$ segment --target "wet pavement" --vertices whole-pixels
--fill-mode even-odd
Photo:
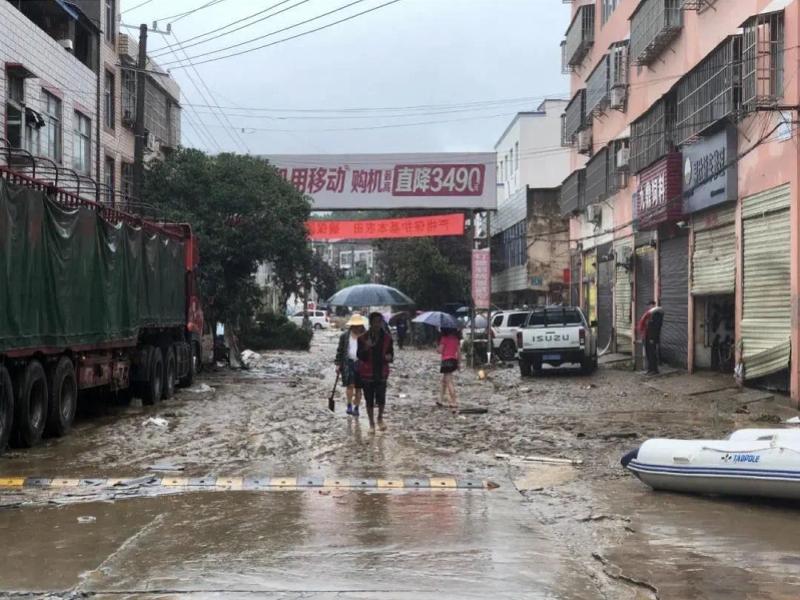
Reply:
[[[333,378],[334,334],[322,333],[310,353],[268,353],[248,372],[218,371],[204,375],[199,385],[156,407],[118,406],[88,402],[71,436],[0,457],[0,477],[107,478],[257,478],[307,476],[317,481],[351,478],[372,482],[362,490],[329,486],[300,489],[266,487],[253,491],[137,485],[0,490],[0,535],[4,549],[0,569],[0,593],[22,597],[70,597],[465,598],[600,598],[615,599],[800,598],[800,527],[796,505],[654,493],[619,468],[619,456],[648,437],[715,437],[739,427],[768,426],[795,413],[770,394],[743,392],[673,374],[656,384],[613,363],[590,377],[561,372],[521,381],[517,369],[496,368],[483,380],[467,369],[457,376],[463,405],[488,411],[456,418],[434,405],[438,392],[437,356],[430,350],[400,351],[389,389],[388,432],[369,435],[364,415],[359,424],[345,415],[341,391],[335,415],[325,409]],[[376,484],[406,477],[454,479],[496,483],[497,489],[387,489]],[[575,459],[576,465],[532,463],[520,459],[528,455]]]

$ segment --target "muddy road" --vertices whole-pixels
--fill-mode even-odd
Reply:
[[[462,406],[488,410],[458,418],[437,407],[438,363],[433,351],[400,350],[388,390],[387,432],[370,435],[365,415],[358,421],[346,416],[341,391],[335,415],[325,408],[333,377],[335,334],[321,333],[310,353],[268,353],[248,372],[220,371],[206,374],[198,385],[155,407],[86,404],[71,436],[25,451],[11,451],[0,458],[0,483],[30,477],[44,478],[42,488],[0,488],[0,592],[13,597],[70,597],[460,598],[752,599],[800,597],[800,514],[794,505],[693,497],[653,492],[619,468],[619,456],[648,437],[715,437],[744,426],[767,426],[794,413],[768,394],[736,391],[727,379],[676,374],[651,379],[608,365],[589,378],[573,373],[551,373],[523,381],[515,368],[489,370],[484,380],[464,369],[457,377]],[[576,459],[580,465],[527,463],[517,458],[530,455]],[[286,478],[284,486],[267,485],[270,477]]]

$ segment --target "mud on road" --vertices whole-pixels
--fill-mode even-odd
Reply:
[[[800,598],[799,526],[795,507],[783,504],[692,497],[652,492],[619,468],[619,457],[648,437],[716,437],[743,426],[766,426],[793,413],[769,394],[741,393],[727,385],[709,385],[715,391],[686,395],[703,381],[677,373],[655,381],[626,370],[602,367],[593,377],[558,371],[522,381],[516,368],[495,368],[481,380],[474,371],[462,370],[457,377],[462,406],[488,410],[458,418],[435,406],[439,388],[438,361],[434,351],[409,349],[398,353],[388,392],[387,433],[369,434],[365,416],[358,422],[344,415],[344,395],[340,389],[336,413],[327,411],[327,398],[334,381],[335,333],[320,333],[310,353],[268,352],[247,372],[208,372],[199,385],[156,407],[90,405],[70,436],[27,451],[13,451],[0,458],[0,476],[46,476],[96,478],[178,474],[182,477],[272,475],[376,478],[412,476],[489,480],[501,486],[497,490],[416,494],[402,491],[227,492],[153,494],[143,489],[68,492],[51,489],[0,493],[0,531],[9,555],[0,565],[0,590],[19,593],[147,595],[190,593],[203,597],[252,593],[280,597],[394,597],[673,598]],[[577,465],[528,463],[518,458],[533,455],[581,460]],[[77,518],[89,515],[96,521],[81,524]]]

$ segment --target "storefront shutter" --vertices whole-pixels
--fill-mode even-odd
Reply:
[[[782,186],[744,199],[742,211],[744,230],[743,303],[744,309],[741,328],[744,369],[744,377],[750,380],[780,371],[789,366],[791,321],[790,262],[791,234],[789,214],[790,186]]]
[[[692,290],[692,295],[734,294],[735,290],[735,276],[736,244],[735,225],[731,223],[717,228],[695,232],[694,248],[692,260],[693,271]]]
[[[659,244],[660,292],[660,302],[665,312],[660,341],[660,348],[662,361],[673,366],[685,368],[687,364],[688,348],[688,236],[682,235],[675,238],[662,240]]]
[[[631,275],[630,270],[621,265],[621,258],[632,254],[632,243],[616,245],[615,254],[617,258],[616,274],[614,293],[617,352],[632,353],[632,317],[631,313],[632,305]]]

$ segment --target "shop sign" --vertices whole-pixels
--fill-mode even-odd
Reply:
[[[634,214],[640,230],[651,229],[663,223],[680,219],[683,215],[681,193],[681,158],[679,153],[672,153],[642,172],[639,176],[639,184],[637,190],[634,194]]]
[[[683,183],[684,195],[683,208],[687,215],[725,202],[737,200],[738,191],[738,176],[735,158],[737,151],[737,129],[731,126],[724,130],[700,140],[683,148]]]
[[[491,305],[491,262],[490,249],[473,249],[472,254],[472,297],[475,309],[488,309]]]

